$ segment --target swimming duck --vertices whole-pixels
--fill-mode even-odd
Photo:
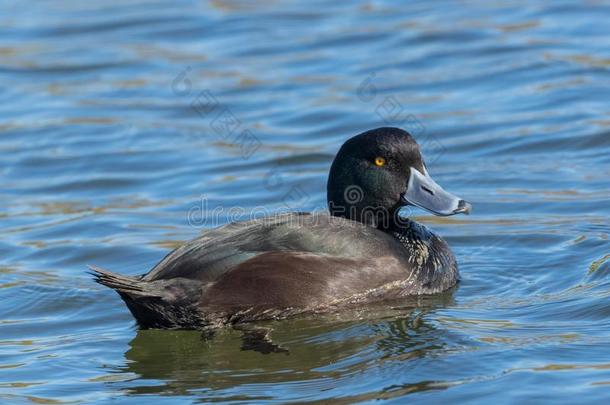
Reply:
[[[279,319],[298,314],[331,311],[347,306],[413,295],[439,293],[455,285],[459,277],[455,257],[445,241],[423,226],[399,214],[400,209],[407,205],[417,206],[441,216],[470,212],[470,204],[442,189],[429,175],[416,141],[410,134],[399,128],[383,127],[362,133],[346,141],[340,149],[331,166],[327,186],[328,213],[290,213],[235,223],[208,230],[170,253],[146,274],[136,277],[121,275],[90,265],[97,282],[115,290],[124,301],[141,328],[203,329],[267,319]]]

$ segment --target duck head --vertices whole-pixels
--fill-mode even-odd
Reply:
[[[327,196],[329,209],[332,215],[344,217],[377,227],[389,226],[394,222],[401,207],[408,205],[418,206],[436,215],[445,216],[461,213],[468,214],[472,206],[462,199],[446,191],[432,179],[428,173],[417,143],[409,133],[399,128],[383,127],[364,132],[346,141],[340,149],[331,166],[327,187]]]

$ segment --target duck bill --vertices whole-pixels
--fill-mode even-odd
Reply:
[[[403,201],[407,204],[417,206],[439,216],[448,216],[460,213],[469,214],[471,210],[471,204],[460,198],[446,191],[432,179],[424,167],[423,173],[412,167],[407,187],[407,191],[403,194]]]

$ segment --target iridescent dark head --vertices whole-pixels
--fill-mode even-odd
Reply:
[[[392,223],[401,207],[407,205],[414,205],[425,209],[437,215],[445,216],[460,213],[469,214],[471,207],[469,203],[445,191],[429,176],[418,145],[413,137],[401,128],[383,127],[362,133],[346,141],[340,149],[331,166],[327,187],[327,196],[329,208],[332,215],[347,218],[375,226],[382,227]]]

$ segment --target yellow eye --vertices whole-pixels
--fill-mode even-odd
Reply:
[[[381,157],[376,157],[374,161],[375,165],[379,167],[383,166],[387,163],[386,162],[385,158]]]

